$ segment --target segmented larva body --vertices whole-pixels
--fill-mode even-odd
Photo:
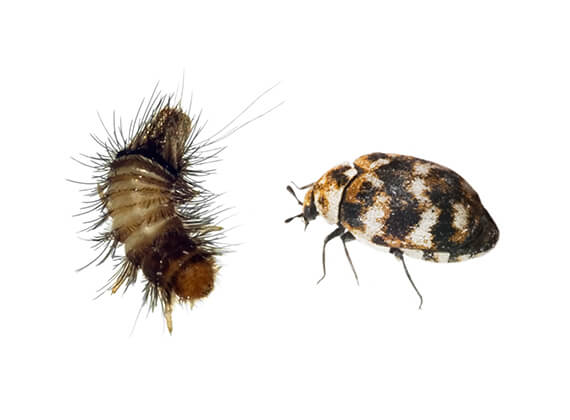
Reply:
[[[215,265],[213,256],[201,249],[185,229],[181,219],[176,213],[174,193],[176,178],[157,163],[135,154],[120,157],[113,163],[109,183],[106,206],[112,219],[113,234],[125,247],[125,252],[129,261],[141,269],[147,279],[165,289],[172,289],[179,297],[190,301],[207,296],[213,288]]]
[[[169,97],[153,98],[134,134],[133,129],[137,121],[131,125],[129,139],[125,140],[119,126],[119,136],[115,129],[105,144],[94,137],[106,150],[106,154],[90,158],[98,172],[95,199],[89,210],[99,211],[99,217],[88,230],[98,229],[106,220],[110,219],[110,229],[95,239],[97,247],[104,247],[99,257],[103,260],[110,256],[120,259],[120,267],[108,284],[112,293],[135,282],[140,269],[146,280],[144,299],[153,308],[160,302],[170,333],[172,330],[172,309],[175,302],[193,302],[206,296],[212,291],[217,270],[216,258],[223,250],[217,243],[221,236],[220,227],[216,226],[210,205],[215,196],[202,186],[199,177],[212,172],[199,169],[201,165],[216,155],[220,149],[211,147],[213,141],[195,142],[199,130],[179,105],[171,106]],[[124,257],[115,257],[115,249],[124,244]]]

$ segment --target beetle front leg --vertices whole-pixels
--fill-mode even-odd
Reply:
[[[330,240],[343,234],[345,231],[344,227],[340,226],[337,227],[337,228],[326,237],[323,244],[322,255],[323,274],[321,278],[317,281],[317,285],[318,284],[325,278],[326,274],[325,253],[327,244]]]

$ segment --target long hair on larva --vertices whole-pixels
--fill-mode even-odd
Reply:
[[[192,303],[207,296],[212,291],[219,266],[217,260],[227,249],[219,219],[225,207],[215,204],[218,196],[207,189],[203,181],[216,170],[211,164],[218,162],[220,153],[225,147],[218,143],[238,130],[275,109],[279,104],[241,124],[237,122],[258,100],[274,87],[268,89],[256,98],[225,126],[206,139],[199,139],[205,125],[200,123],[201,113],[191,117],[192,100],[187,111],[182,109],[180,96],[160,94],[156,86],[150,99],[141,103],[135,117],[125,133],[121,121],[117,121],[114,114],[110,131],[99,117],[106,133],[106,139],[91,135],[101,150],[93,156],[82,155],[78,162],[94,171],[92,182],[78,182],[87,186],[84,190],[88,197],[79,215],[96,214],[83,231],[92,234],[93,247],[99,254],[81,270],[94,263],[101,264],[110,258],[115,262],[115,271],[101,291],[115,293],[122,288],[126,290],[137,281],[139,270],[144,276],[143,306],[148,305],[151,312],[160,303],[169,332],[172,332],[172,310],[176,303]],[[116,250],[124,244],[124,253],[120,256]]]

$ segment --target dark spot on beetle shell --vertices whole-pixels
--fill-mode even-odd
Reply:
[[[443,251],[450,251],[458,247],[450,241],[451,237],[455,234],[455,230],[452,225],[453,221],[453,214],[449,201],[444,205],[438,205],[440,212],[437,223],[432,227],[431,231],[434,244],[436,249]]]
[[[361,219],[362,217],[363,208],[362,204],[358,203],[350,202],[343,201],[341,205],[341,220],[347,223],[350,227],[355,228],[362,228],[363,224]]]
[[[465,239],[465,243],[458,243],[452,240],[457,231],[453,226],[454,212],[453,207],[454,203],[459,202],[470,201],[474,199],[478,200],[476,194],[464,180],[457,173],[445,168],[432,168],[425,182],[429,187],[428,195],[431,201],[436,207],[440,209],[440,214],[437,223],[431,229],[435,248],[442,251],[449,252],[452,259],[459,255],[467,254],[464,249],[466,243],[470,243],[473,232]],[[474,222],[470,216],[470,226]],[[473,225],[468,228],[473,230]]]
[[[377,153],[372,153],[368,155],[367,156],[367,160],[371,163],[372,163],[380,159],[388,159],[389,157],[387,154],[379,152],[375,152]]]
[[[433,190],[437,189],[443,192],[453,195],[461,195],[465,192],[465,188],[463,186],[464,182],[460,176],[451,170],[444,168],[432,167],[425,181],[429,188]]]
[[[417,225],[421,218],[421,213],[417,199],[406,189],[405,184],[409,178],[409,174],[413,165],[413,160],[399,157],[389,163],[378,168],[375,172],[380,180],[384,181],[385,190],[390,198],[390,215],[386,221],[385,234],[401,240],[403,240],[412,229]]]
[[[347,166],[341,166],[339,167],[334,169],[329,172],[329,176],[335,183],[337,187],[341,187],[345,185],[349,180],[349,177],[344,173],[351,167]]]
[[[411,173],[411,171],[413,166],[414,160],[403,156],[399,156],[393,158],[391,162],[381,166],[376,170],[377,175],[381,178],[381,173],[385,172],[386,173],[396,173],[400,172]]]
[[[327,213],[328,211],[329,205],[328,200],[327,200],[325,195],[324,194],[320,194],[318,200],[319,205],[323,213]]]
[[[372,183],[368,181],[364,181],[361,185],[358,192],[355,197],[362,205],[366,207],[370,207],[374,205],[374,199],[380,192],[379,188],[374,187]]]
[[[405,204],[395,207],[391,205],[391,210],[390,215],[386,222],[385,233],[399,239],[404,239],[407,235],[419,222],[421,217],[417,207],[417,203],[411,202],[406,202]]]

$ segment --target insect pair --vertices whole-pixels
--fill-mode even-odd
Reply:
[[[225,251],[220,241],[223,236],[213,204],[217,196],[203,186],[203,178],[213,171],[203,166],[215,160],[222,149],[217,143],[243,126],[273,110],[276,107],[234,128],[230,126],[270,89],[257,98],[217,134],[203,140],[198,139],[203,127],[170,96],[162,96],[155,91],[141,115],[142,104],[126,136],[115,122],[105,141],[92,136],[104,151],[81,162],[94,170],[94,181],[87,183],[89,199],[83,213],[96,212],[97,216],[85,230],[102,232],[93,238],[99,256],[92,261],[100,264],[110,257],[118,262],[116,271],[105,288],[114,293],[135,283],[141,270],[145,279],[143,305],[147,302],[152,310],[160,303],[169,331],[172,332],[172,311],[176,303],[192,303],[209,295],[213,289],[218,268],[217,258]],[[473,189],[455,172],[434,163],[406,156],[375,153],[358,158],[354,163],[336,166],[308,187],[304,200],[302,213],[288,219],[303,218],[306,225],[319,215],[337,228],[325,238],[323,249],[323,279],[325,273],[325,247],[332,238],[340,237],[354,274],[358,279],[345,243],[356,239],[374,244],[388,250],[402,261],[408,278],[418,293],[405,265],[403,254],[439,262],[459,261],[479,255],[493,247],[498,239],[498,230]],[[116,249],[124,245],[124,256],[116,256]]]

